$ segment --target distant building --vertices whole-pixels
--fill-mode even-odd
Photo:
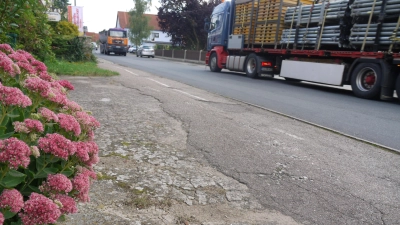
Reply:
[[[143,45],[151,45],[153,46],[157,44],[166,45],[170,45],[171,43],[171,39],[167,34],[167,33],[162,32],[158,25],[158,16],[153,14],[144,14],[145,16],[149,18],[149,26],[153,28],[149,37],[143,40]],[[127,30],[129,33],[129,13],[127,12],[118,11],[117,16],[116,24],[116,28],[121,28]],[[129,39],[129,45],[133,45],[130,41]]]
[[[99,34],[94,32],[86,32],[86,36],[90,36],[91,37],[93,42],[98,42],[99,40]]]

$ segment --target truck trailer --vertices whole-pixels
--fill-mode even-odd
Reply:
[[[127,33],[128,32],[123,29],[117,28],[111,28],[108,30],[104,30],[99,32],[100,48],[100,53],[103,54],[110,55],[108,54],[113,53],[117,55],[121,55],[125,56],[128,51],[128,42]]]
[[[350,85],[355,96],[367,99],[393,100],[395,91],[400,97],[400,29],[400,0],[325,0],[320,1],[306,0],[233,0],[223,2],[214,8],[210,19],[206,18],[205,27],[208,33],[207,42],[207,52],[205,62],[213,72],[219,72],[223,69],[242,72],[251,78],[280,76],[289,81],[294,82],[304,81],[339,86]]]

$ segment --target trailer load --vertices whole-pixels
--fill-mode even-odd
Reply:
[[[399,76],[400,54],[400,0],[325,0],[319,1],[301,0],[233,0],[224,2],[215,7],[210,19],[206,21],[205,27],[208,32],[206,63],[212,72],[218,72],[222,69],[244,72],[250,77],[271,77],[278,75],[292,81],[306,81],[341,86],[350,84],[355,95],[362,98],[380,98],[384,100],[391,100],[394,96],[394,89],[400,96],[400,80]]]
[[[126,56],[126,54],[128,51],[128,42],[127,31],[123,29],[117,28],[111,28],[108,30],[104,30],[99,32],[100,49],[100,53],[110,55],[108,54],[113,53],[117,55],[122,55]]]

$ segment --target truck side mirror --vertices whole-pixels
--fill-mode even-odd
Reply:
[[[207,32],[211,31],[210,30],[210,22],[205,22],[204,26],[204,30]]]

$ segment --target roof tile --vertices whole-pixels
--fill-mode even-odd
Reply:
[[[129,13],[127,12],[118,11],[116,26],[119,19],[119,24],[121,28],[126,29],[124,28],[129,28]],[[145,16],[149,18],[149,26],[153,28],[153,30],[161,30],[159,26],[158,25],[158,16],[154,14],[144,14]]]

